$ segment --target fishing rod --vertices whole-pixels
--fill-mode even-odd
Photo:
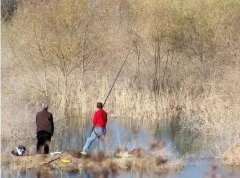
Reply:
[[[112,86],[109,91],[105,100],[104,99],[103,108],[104,106],[105,105],[107,100],[110,95],[113,88],[121,72],[125,63],[126,63],[128,57],[132,49],[132,45],[127,54],[127,55],[124,60],[118,73],[112,85]],[[67,120],[69,118],[62,118],[64,119],[60,119],[55,122],[58,122],[63,120]]]
[[[132,45],[127,54],[127,55],[124,60],[118,73],[109,91],[105,100],[104,99],[103,108],[105,104],[106,104],[107,100],[108,99],[115,84],[123,68],[124,64],[125,64],[130,53],[132,49]],[[89,136],[90,138],[92,131],[93,133],[94,127],[94,126],[93,126]]]
[[[125,63],[126,63],[128,57],[131,51],[132,47],[131,46],[130,50],[129,50],[127,55],[123,63],[122,64],[122,65],[113,83],[111,88],[110,89],[106,98],[103,104],[103,108],[104,106],[105,105],[108,98],[109,97],[112,90],[121,72]]]

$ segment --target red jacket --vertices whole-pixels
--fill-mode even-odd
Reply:
[[[107,119],[107,113],[102,109],[97,110],[94,114],[94,115],[92,119],[93,125],[96,127],[100,127],[104,128],[106,127]]]

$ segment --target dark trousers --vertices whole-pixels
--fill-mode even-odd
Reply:
[[[44,154],[48,154],[49,152],[49,144],[51,140],[52,134],[49,133],[45,131],[38,131],[37,134],[37,152],[38,154],[42,154],[42,148],[44,148]]]

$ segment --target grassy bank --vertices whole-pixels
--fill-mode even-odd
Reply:
[[[129,151],[121,149],[116,150],[113,154],[107,156],[102,153],[97,152],[90,155],[86,156],[81,155],[79,151],[70,151],[60,154],[54,156],[46,155],[37,155],[18,157],[2,157],[2,165],[6,167],[10,171],[18,173],[25,173],[35,171],[40,174],[47,175],[47,174],[51,175],[51,171],[56,170],[60,172],[64,172],[73,173],[80,172],[86,170],[90,171],[96,176],[116,175],[127,171],[136,172],[140,172],[159,174],[159,175],[165,172],[174,172],[182,168],[183,164],[183,160],[179,158],[174,157],[167,148],[159,148],[155,147],[150,150],[144,150],[139,148]]]

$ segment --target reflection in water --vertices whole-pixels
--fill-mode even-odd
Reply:
[[[116,120],[110,119],[107,128],[107,143],[106,147],[108,152],[110,153],[120,147],[124,147],[130,150],[137,147],[141,147],[144,149],[148,149],[148,145],[157,139],[162,140],[168,148],[180,156],[188,154],[193,155],[198,158],[201,157],[211,156],[213,154],[211,150],[211,144],[217,140],[209,139],[203,139],[202,137],[193,134],[187,130],[183,129],[180,125],[179,120],[174,120],[168,123],[153,123],[133,122],[129,120]],[[50,151],[80,150],[81,150],[84,143],[88,136],[91,129],[91,124],[78,119],[71,119],[71,125],[61,130],[57,130],[50,145]],[[207,159],[203,161],[193,159],[192,161],[190,158],[186,165],[181,172],[173,174],[164,175],[161,177],[176,177],[180,178],[185,177],[203,177],[204,174],[208,169],[211,164],[211,160]],[[73,178],[78,177],[89,178],[94,177],[92,173],[88,171],[77,173],[71,173],[61,172],[57,170],[51,171],[51,174],[32,171],[22,174],[8,173],[6,168],[2,167],[1,176],[4,177],[20,177],[18,178],[27,177],[68,177]],[[134,174],[129,172],[121,174],[115,177],[160,177],[155,175],[148,175],[140,173]],[[9,141],[2,142],[2,148],[5,153],[9,150],[9,144],[15,145],[13,139],[10,143]],[[26,145],[28,149],[30,145],[35,148],[36,140],[22,140],[21,144]],[[97,143],[94,143],[92,149],[96,148]],[[223,172],[227,172],[225,168],[222,168]],[[234,172],[240,172],[240,170],[238,170]]]
[[[181,155],[188,154],[195,154],[202,151],[207,143],[204,139],[200,137],[200,136],[190,132],[191,131],[182,128],[180,124],[180,120],[178,119],[174,119],[176,120],[172,120],[167,123],[163,125],[158,124],[156,130],[155,137],[165,141],[169,147],[174,149],[177,153]]]
[[[136,147],[141,147],[147,149],[147,145],[155,139],[159,139],[163,140],[170,149],[175,149],[175,151],[181,155],[185,153],[188,153],[193,150],[193,141],[196,140],[188,131],[181,129],[180,125],[175,121],[170,123],[164,124],[156,123],[152,123],[147,124],[142,122],[133,122],[129,120],[111,120],[107,126],[107,145],[108,151],[112,151],[118,147],[125,147],[129,149],[132,149]],[[73,120],[72,118],[72,125],[67,127],[61,131],[57,130],[52,139],[50,146],[50,151],[63,151],[71,149],[77,150],[81,150],[85,141],[89,135],[92,126],[88,123],[84,123],[80,120],[77,119]],[[29,140],[25,139],[27,140],[22,140],[21,144],[26,145],[28,149],[30,147],[28,146],[35,147],[36,143],[36,140]],[[7,153],[9,146],[7,145],[15,143],[12,142],[7,141],[2,143],[2,151]],[[13,149],[14,147],[17,145],[13,145]]]

